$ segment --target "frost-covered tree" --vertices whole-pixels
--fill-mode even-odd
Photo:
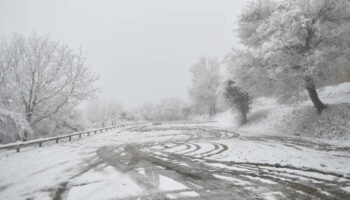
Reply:
[[[259,52],[254,52],[247,49],[243,50],[233,49],[225,58],[226,69],[227,69],[226,75],[228,79],[235,80],[235,84],[245,90],[250,94],[255,97],[265,96],[269,96],[274,95],[275,91],[275,82],[269,75],[268,71],[265,69],[266,63],[261,55],[257,54]]]
[[[238,22],[239,24],[238,35],[241,40],[241,42],[249,47],[256,47],[261,45],[262,43],[260,34],[258,31],[257,27],[262,23],[270,16],[274,9],[276,5],[274,1],[272,0],[251,0],[246,3],[246,5],[243,9]]]
[[[138,108],[137,112],[141,117],[142,118],[147,121],[153,121],[155,116],[156,109],[155,105],[154,105],[151,103],[146,103],[142,105],[141,104],[140,108]]]
[[[3,143],[8,143],[20,140],[26,140],[31,139],[35,137],[35,132],[32,131],[29,125],[24,116],[20,113],[13,112],[6,109],[0,106],[0,144]]]
[[[191,66],[192,80],[192,84],[189,90],[189,95],[195,105],[202,107],[208,108],[209,112],[207,112],[211,115],[216,114],[217,94],[217,89],[220,83],[220,64],[216,58],[212,59],[208,59],[203,57],[201,57],[197,63]]]
[[[301,87],[310,85],[309,80],[316,80],[312,85],[325,85],[334,82],[344,71],[350,57],[350,2],[347,0],[281,0],[271,4],[273,6],[258,20],[250,20],[245,18],[246,14],[242,14],[240,18],[240,30],[244,30],[248,27],[255,26],[255,31],[252,31],[250,35],[244,34],[239,34],[242,40],[250,49],[256,55],[262,56],[264,63],[258,67],[263,67],[269,77],[276,82],[275,94],[289,98],[298,96]],[[316,103],[313,101],[316,108],[321,111],[324,107],[323,104]],[[317,98],[317,92],[309,92],[311,100]],[[260,9],[256,6],[251,9],[248,13],[253,13]]]
[[[47,36],[39,36],[35,34],[28,37],[15,34],[11,37],[2,39],[0,45],[0,80],[2,83],[0,90],[1,104],[8,109],[18,112],[24,113],[26,119],[33,128],[45,120],[60,121],[60,118],[69,115],[69,111],[77,104],[93,95],[96,89],[92,85],[97,78],[91,71],[81,50],[77,51],[70,48],[61,42],[54,41]]]
[[[185,103],[181,99],[175,98],[166,98],[156,104],[148,103],[143,104],[138,110],[138,115],[140,115],[144,120],[149,121],[170,121],[183,120],[185,117],[183,111],[185,107]]]
[[[248,93],[247,91],[240,87],[233,81],[229,79],[224,84],[223,92],[223,96],[227,103],[231,108],[235,108],[239,111],[241,118],[241,124],[246,124],[247,120],[247,115],[250,109],[250,106],[252,102],[252,98],[251,97]]]
[[[168,99],[163,99],[157,106],[157,111],[156,118],[159,120],[172,121],[179,120],[183,119],[182,111],[185,106],[185,104],[181,99],[175,98],[166,98]]]
[[[85,110],[85,115],[90,124],[91,124],[97,127],[112,125],[116,124],[121,118],[121,113],[124,112],[123,106],[121,104],[114,100],[108,100],[95,99],[90,101],[89,101]]]

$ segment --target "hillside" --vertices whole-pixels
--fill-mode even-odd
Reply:
[[[296,105],[282,105],[277,102],[277,100],[268,98],[259,98],[254,101],[251,112],[248,116],[248,124],[238,128],[237,121],[237,115],[234,110],[233,113],[227,111],[216,116],[216,120],[218,120],[218,124],[222,127],[238,130],[242,133],[251,134],[274,135],[299,136],[325,139],[342,140],[346,139],[348,142],[350,139],[350,82],[332,86],[330,86],[319,89],[319,95],[321,99],[329,107],[320,115],[317,113],[309,99],[305,98],[305,100]]]

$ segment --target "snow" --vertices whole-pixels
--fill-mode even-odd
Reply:
[[[184,198],[187,197],[195,197],[199,196],[199,194],[193,191],[190,191],[186,192],[181,192],[177,194],[166,194],[166,197],[170,199]]]
[[[35,191],[35,195],[46,196],[50,196],[49,189],[63,182],[69,177],[74,175],[74,171],[70,170],[71,167],[80,165],[81,163],[77,149],[72,148],[68,148],[62,145],[56,145],[55,148],[49,147],[44,147],[40,149],[36,149],[18,154],[14,153],[9,156],[6,154],[1,154],[0,163],[0,171],[5,173],[0,173],[1,187],[9,187],[0,193],[0,199],[25,199],[26,195],[25,192],[30,191]],[[59,178],[56,174],[60,174]],[[37,191],[39,187],[41,191]]]
[[[320,99],[325,99],[326,101],[324,102],[330,104],[349,103],[350,101],[350,82],[344,82],[346,83],[342,83],[342,84],[325,87],[320,89],[319,95]]]
[[[149,133],[142,134],[142,139],[138,132],[122,132],[118,133],[117,129],[102,134],[98,134],[68,143],[60,143],[56,145],[45,146],[40,148],[24,148],[20,154],[13,151],[4,152],[0,153],[0,188],[3,188],[0,194],[0,199],[24,199],[28,198],[49,199],[54,195],[52,189],[65,182],[78,174],[85,167],[96,161],[92,159],[95,155],[95,150],[100,147],[110,144],[120,144],[127,143],[131,141],[138,142],[144,142],[152,140],[152,134],[157,136],[158,142],[169,138],[178,131]],[[89,171],[83,176],[76,180],[78,184],[96,182],[91,184],[73,187],[73,190],[68,194],[84,200],[85,196],[76,196],[79,191],[93,192],[95,188],[106,188],[111,191],[116,189],[109,188],[109,185],[121,186],[123,193],[117,191],[110,194],[123,196],[131,193],[136,194],[140,191],[128,178],[123,176],[114,170],[112,176],[108,168],[99,172]],[[99,183],[100,180],[105,180]]]
[[[302,147],[295,145],[295,147],[291,146],[287,146],[278,142],[268,141],[260,141],[241,138],[233,138],[235,139],[223,140],[217,140],[217,142],[228,146],[228,150],[220,154],[220,156],[213,156],[209,158],[225,161],[260,163],[278,163],[282,165],[290,165],[300,167],[306,167],[329,171],[336,171],[344,173],[349,173],[349,169],[345,168],[343,163],[350,163],[350,159],[347,153],[341,155],[335,154],[325,151],[321,151],[311,148]]]
[[[159,177],[159,190],[164,191],[180,190],[189,189],[186,186],[168,177],[161,175]]]
[[[274,167],[274,170],[279,171],[287,172],[291,172],[295,174],[302,175],[309,177],[310,177],[326,180],[333,181],[334,177],[335,176],[328,175],[312,172],[307,172],[291,169],[275,169]],[[267,169],[270,168],[272,167],[270,167],[263,167]]]
[[[258,177],[244,176],[242,176],[248,178],[249,179],[261,182],[267,184],[276,184],[278,183],[269,180],[260,178]]]
[[[170,148],[165,151],[169,152],[180,152],[186,150],[186,146],[184,145],[181,145],[177,146],[173,147],[175,148]]]
[[[224,165],[226,164],[216,163],[208,163],[207,165],[213,166],[216,167],[224,168],[233,170],[238,171],[249,171],[248,169],[240,168],[232,166]]]
[[[238,116],[234,116],[233,111],[232,113],[230,109],[226,111],[218,114],[214,117],[214,120],[217,121],[216,126],[220,127],[225,128],[233,126],[238,126],[237,120],[234,119]],[[237,124],[232,124],[235,123]]]
[[[350,186],[348,187],[342,187],[341,189],[349,193],[350,193]]]
[[[269,193],[265,193],[264,195],[264,199],[267,200],[277,200],[282,198],[283,197],[285,196],[280,192],[271,192]]]
[[[217,126],[238,131],[242,135],[259,135],[301,136],[320,139],[329,142],[329,139],[338,144],[350,145],[350,82],[326,87],[319,89],[319,95],[322,101],[330,106],[319,116],[313,107],[311,102],[308,98],[304,101],[297,105],[283,105],[278,103],[276,99],[270,98],[258,98],[253,103],[251,112],[248,115],[248,122],[246,125],[239,127],[235,118],[237,116],[236,112],[227,111],[219,114],[215,119],[218,121]],[[229,125],[228,121],[232,123]]]
[[[6,143],[13,142],[20,139],[30,139],[34,138],[34,134],[24,116],[20,113],[13,112],[6,109],[2,107],[0,107],[0,144],[2,143]],[[26,133],[27,135],[24,134]]]
[[[242,180],[230,177],[228,177],[220,175],[214,174],[214,177],[224,180],[232,182],[236,185],[244,186],[246,185],[250,185],[251,183],[247,181],[242,181]]]
[[[96,149],[108,145],[113,145],[129,143],[144,143],[152,141],[161,142],[175,137],[187,139],[189,136],[178,135],[180,131],[166,131],[144,132],[144,133],[119,130],[110,131],[66,143],[53,144],[48,146],[23,148],[20,154],[13,151],[0,152],[0,181],[0,199],[8,199],[6,200],[31,198],[36,199],[51,199],[55,194],[55,188],[69,180],[69,184],[65,186],[70,189],[62,195],[67,197],[67,199],[107,199],[120,198],[139,195],[145,192],[129,177],[112,168],[101,165],[96,157]],[[183,190],[188,189],[186,186],[166,176],[160,176],[159,191],[164,191]],[[86,171],[81,174],[86,168],[91,165],[95,167]],[[195,195],[193,192],[179,195],[185,196]],[[144,169],[138,169],[139,174],[145,174]]]
[[[195,148],[194,144],[193,146],[192,144],[192,148],[187,151],[189,152],[188,155],[201,155],[206,153],[214,149],[213,145],[212,145],[208,143],[195,143],[196,145],[200,145],[201,148],[196,151],[193,152],[193,151]]]
[[[91,170],[84,174],[80,177],[70,182],[70,188],[68,195],[68,200],[86,200],[103,199],[122,198],[142,194],[142,189],[137,186],[132,180],[124,175],[113,169],[105,168],[104,170],[100,171]]]
[[[0,199],[51,199],[58,195],[67,199],[108,199],[137,197],[151,193],[164,193],[167,198],[172,199],[200,196],[199,194],[188,187],[189,185],[167,174],[159,174],[152,184],[156,186],[156,190],[148,191],[139,185],[132,175],[136,174],[141,177],[149,176],[148,168],[138,167],[133,170],[134,174],[123,172],[101,161],[96,153],[97,149],[107,146],[117,146],[112,150],[122,156],[128,156],[121,145],[133,143],[145,144],[149,142],[153,145],[147,150],[153,155],[158,155],[163,161],[175,163],[187,169],[192,166],[184,160],[176,160],[163,158],[167,152],[189,156],[195,156],[192,161],[199,162],[212,168],[217,168],[218,171],[229,170],[240,172],[255,173],[257,168],[263,172],[271,171],[274,176],[278,177],[279,173],[304,181],[309,181],[308,177],[314,182],[325,180],[342,182],[343,178],[334,176],[328,172],[338,173],[347,177],[350,172],[348,166],[350,162],[349,151],[334,150],[324,151],[313,145],[305,146],[301,144],[289,144],[294,137],[288,138],[284,137],[285,140],[274,140],[266,136],[256,137],[246,134],[228,139],[216,138],[209,140],[205,137],[197,138],[193,141],[184,142],[191,147],[185,150],[185,146],[174,142],[179,139],[188,140],[198,132],[185,130],[177,130],[172,124],[173,130],[159,130],[147,132],[124,130],[114,130],[66,143],[53,144],[48,146],[25,148],[19,153],[9,151],[0,153],[0,171],[5,173],[0,173]],[[244,176],[243,180],[233,177],[227,177],[220,174],[212,174],[216,178],[228,181],[238,186],[251,186],[253,181],[273,186],[276,182],[258,177]],[[276,199],[283,194],[272,193],[264,193],[266,199]],[[60,194],[57,190],[58,186],[65,187],[64,193]],[[306,169],[314,169],[325,173],[318,173]],[[349,187],[341,187],[345,191],[349,191]],[[171,147],[164,152],[162,147]],[[282,167],[274,167],[275,163]]]

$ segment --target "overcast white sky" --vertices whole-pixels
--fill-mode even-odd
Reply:
[[[98,95],[105,99],[114,99],[121,102],[127,108],[138,106],[144,102],[156,102],[163,98],[170,97],[178,97],[187,100],[187,89],[191,82],[189,67],[196,62],[199,56],[217,57],[221,60],[232,48],[238,45],[238,40],[234,33],[236,18],[246,0],[94,0],[0,0],[0,36],[7,36],[14,32],[29,35],[34,32],[41,34],[50,34],[53,39],[60,39],[73,48],[82,47],[87,53],[93,71],[100,75],[100,79],[96,84],[103,91]]]

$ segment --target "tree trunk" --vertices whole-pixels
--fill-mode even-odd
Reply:
[[[29,125],[31,122],[32,114],[32,110],[29,106],[25,106],[25,116],[28,123]]]
[[[309,79],[310,80],[306,80],[306,88],[308,92],[310,98],[318,112],[320,114],[322,113],[323,109],[325,109],[327,106],[324,105],[319,98],[314,84],[313,80]]]
[[[247,123],[247,112],[246,112],[243,110],[241,110],[241,125],[243,125]]]
[[[210,107],[209,114],[210,116],[214,116],[216,113],[216,109],[215,105],[211,105]]]

